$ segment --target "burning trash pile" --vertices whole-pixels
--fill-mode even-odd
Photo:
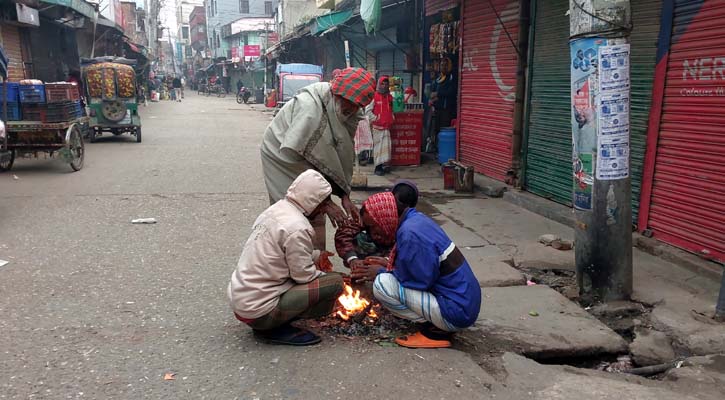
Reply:
[[[343,292],[337,299],[337,310],[330,316],[317,320],[307,320],[306,325],[310,328],[318,331],[325,331],[333,335],[339,335],[347,337],[364,337],[374,340],[392,339],[402,333],[410,331],[412,325],[408,321],[395,317],[373,301],[372,294],[367,297],[346,283]]]

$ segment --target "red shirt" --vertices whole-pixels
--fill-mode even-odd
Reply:
[[[382,94],[376,91],[373,102],[374,102],[373,113],[377,119],[372,124],[373,128],[384,130],[390,129],[394,121],[392,109],[393,109],[393,97],[389,93]]]

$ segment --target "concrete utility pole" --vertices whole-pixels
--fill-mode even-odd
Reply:
[[[631,186],[629,168],[630,131],[629,126],[630,98],[630,57],[629,36],[631,29],[631,10],[629,0],[570,0],[570,45],[574,191],[573,200],[576,218],[575,235],[575,250],[577,277],[581,295],[587,298],[604,301],[630,298],[632,291],[632,239]]]

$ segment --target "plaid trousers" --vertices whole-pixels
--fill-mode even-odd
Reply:
[[[329,272],[308,283],[296,285],[282,295],[276,307],[266,315],[253,320],[247,320],[235,315],[239,320],[246,323],[255,330],[266,330],[278,327],[288,322],[294,318],[318,318],[331,314],[334,309],[336,300],[342,292],[344,287],[342,275],[334,272]]]

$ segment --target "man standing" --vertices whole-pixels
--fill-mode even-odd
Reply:
[[[375,83],[373,76],[366,70],[359,68],[346,68],[331,81],[312,84],[300,90],[278,113],[265,131],[261,152],[262,168],[271,204],[281,199],[292,182],[305,170],[314,169],[320,172],[331,185],[333,194],[341,198],[342,206],[350,217],[357,218],[359,213],[349,197],[355,153],[353,140],[357,125],[362,116],[360,109],[370,103],[374,97]],[[325,219],[323,214],[313,222],[317,235],[317,248],[324,248],[325,232]],[[341,209],[335,205],[328,208],[328,214],[335,224],[340,225],[346,218]]]
[[[308,170],[301,173],[289,187],[285,197],[268,208],[256,220],[228,287],[228,295],[236,318],[250,326],[258,338],[274,344],[307,345],[319,343],[321,338],[311,332],[291,326],[290,321],[295,318],[316,318],[331,314],[337,298],[343,290],[343,280],[341,274],[320,272],[316,266],[320,257],[320,250],[313,250],[314,232],[309,220],[325,212],[330,203],[331,186],[318,171]]]
[[[172,84],[174,92],[174,96],[178,102],[181,102],[182,95],[181,93],[182,83],[178,76],[177,78],[176,75],[173,79]]]
[[[386,76],[381,76],[378,83],[377,88],[372,105],[371,115],[371,119],[373,142],[373,157],[375,164],[375,174],[381,176],[390,171],[389,163],[391,158],[391,146],[390,129],[394,121],[393,108],[393,98],[390,93],[389,84],[389,78]]]

